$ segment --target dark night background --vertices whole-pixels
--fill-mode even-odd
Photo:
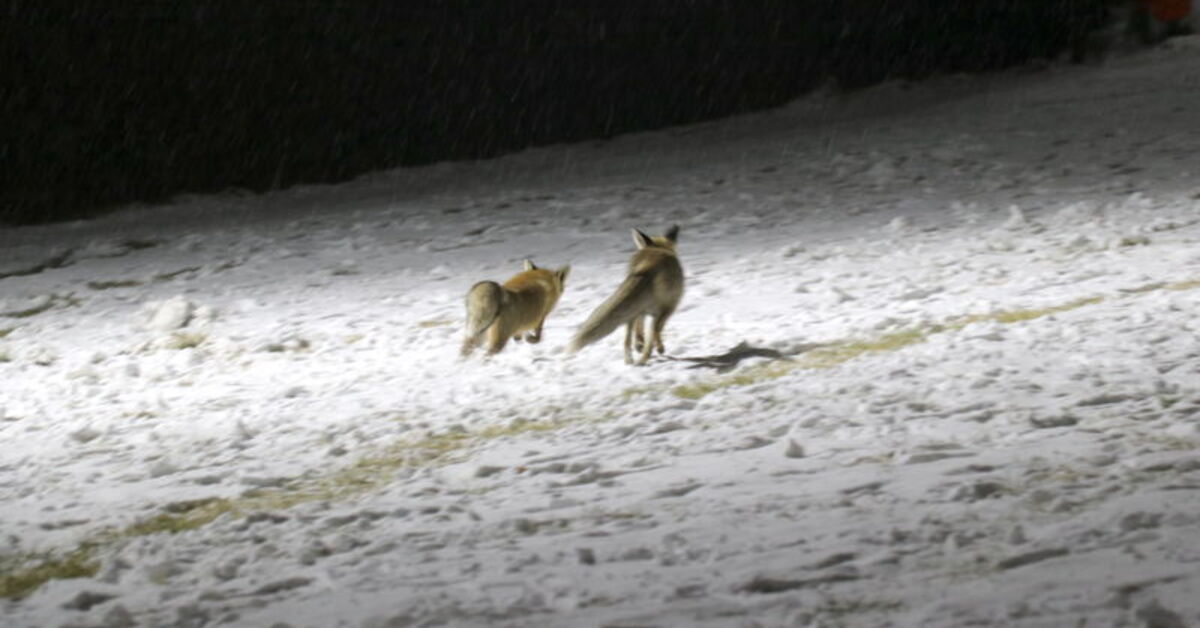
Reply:
[[[939,72],[988,71],[1063,55],[1105,21],[1104,0],[747,0],[652,2],[483,2],[468,0],[405,2],[278,0],[84,1],[9,0],[0,23],[0,221],[17,224],[87,217],[119,203],[162,200],[174,194],[238,188],[260,191],[302,182],[337,182],[371,170],[443,160],[487,157],[533,145],[580,140],[687,123],[781,104],[824,83],[850,89],[896,77],[917,78]]]

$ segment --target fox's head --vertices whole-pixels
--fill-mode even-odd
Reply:
[[[565,289],[565,280],[570,271],[570,265],[566,265],[555,270],[542,269],[536,266],[533,261],[529,259],[524,259],[524,271],[542,271],[551,274],[560,293]]]
[[[662,236],[651,237],[635,228],[632,232],[633,239],[636,245],[639,250],[649,247],[665,248],[671,251],[675,251],[679,229],[678,225],[674,225]]]

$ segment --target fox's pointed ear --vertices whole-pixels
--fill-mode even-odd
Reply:
[[[538,269],[533,262],[529,259],[524,259],[524,271],[530,271]]]
[[[652,244],[652,240],[651,237],[640,231],[635,228],[632,231],[632,237],[638,249],[643,249]]]
[[[665,234],[666,239],[675,244],[677,241],[679,230],[679,225],[673,225]]]
[[[560,283],[564,283],[570,271],[570,265],[564,265],[556,271],[556,274]]]

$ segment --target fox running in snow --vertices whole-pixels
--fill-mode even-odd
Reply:
[[[640,349],[640,356],[636,364],[645,364],[654,348],[663,355],[662,331],[667,321],[679,304],[684,290],[684,274],[676,253],[676,245],[679,227],[674,225],[663,236],[651,237],[636,229],[632,231],[633,239],[638,248],[630,262],[627,276],[616,292],[596,309],[578,331],[571,344],[570,351],[574,352],[608,335],[620,325],[625,324],[624,358],[627,364],[634,364],[631,349]],[[644,318],[652,317],[649,336],[645,335]]]
[[[540,269],[528,258],[524,263],[524,269],[501,285],[493,281],[482,281],[475,284],[467,294],[466,303],[467,316],[465,337],[461,351],[461,357],[468,357],[481,342],[485,342],[487,355],[492,355],[502,351],[510,337],[519,341],[523,332],[525,341],[536,343],[540,341],[545,318],[554,308],[563,292],[565,280],[570,270],[569,265],[556,270]]]

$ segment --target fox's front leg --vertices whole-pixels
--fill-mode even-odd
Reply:
[[[535,330],[526,334],[525,339],[529,344],[536,344],[540,342],[542,335],[543,328],[545,317],[538,322]]]
[[[668,310],[661,313],[654,319],[653,326],[653,337],[656,344],[656,348],[659,354],[665,354],[665,350],[662,338],[662,333],[665,327],[666,322],[672,314],[674,310]]]

